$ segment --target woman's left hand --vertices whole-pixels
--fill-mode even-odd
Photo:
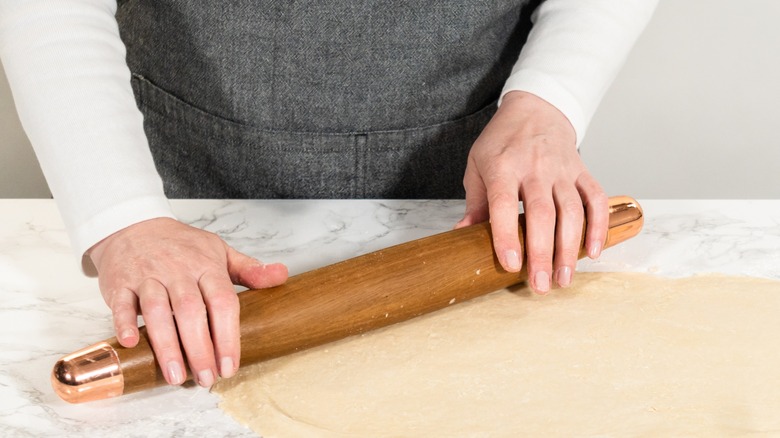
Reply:
[[[504,96],[502,104],[474,144],[469,155],[464,181],[466,192],[466,209],[464,217],[455,227],[462,227],[490,219],[495,252],[503,268],[510,272],[520,272],[524,257],[527,261],[529,285],[538,293],[549,292],[553,278],[559,286],[565,287],[571,283],[579,253],[584,221],[588,224],[585,239],[587,254],[592,258],[598,257],[605,242],[608,225],[608,199],[601,187],[585,167],[576,149],[576,135],[571,123],[558,109],[534,94],[514,90]],[[523,201],[526,222],[524,255],[518,232],[518,201]]]

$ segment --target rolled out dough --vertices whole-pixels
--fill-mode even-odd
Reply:
[[[579,273],[572,288],[553,291],[549,296],[535,296],[524,288],[511,292],[506,290],[368,334],[241,369],[237,377],[219,382],[213,389],[222,397],[221,408],[265,437],[353,436],[357,437],[552,436],[669,436],[780,435],[780,281],[724,276],[700,276],[683,279],[668,279],[639,274],[605,274]]]

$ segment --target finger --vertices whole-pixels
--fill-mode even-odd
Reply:
[[[526,228],[526,254],[528,266],[528,277],[531,288],[538,293],[547,293],[550,289],[556,217],[556,211],[552,196],[552,191],[549,186],[536,180],[531,180],[524,183],[522,191]]]
[[[581,240],[583,236],[584,209],[582,200],[576,190],[572,186],[555,191],[554,198],[556,209],[556,231],[554,259],[554,273],[557,284],[562,287],[568,287],[571,283],[572,277],[578,258]]]
[[[504,269],[510,272],[519,272],[522,267],[522,258],[523,254],[518,228],[519,200],[516,180],[507,176],[496,177],[486,185],[491,228],[493,235],[494,248],[499,261]]]
[[[118,340],[121,345],[127,348],[131,348],[136,346],[139,340],[138,323],[138,300],[136,294],[132,291],[126,288],[121,288],[112,294],[110,294],[111,298],[110,307],[112,311],[115,332]]]
[[[239,303],[237,295],[229,278],[223,273],[211,273],[207,272],[200,279],[198,283],[202,293],[208,314],[213,345],[218,362],[220,375],[226,378],[232,377],[238,368],[240,357],[240,344]]]
[[[188,279],[177,279],[169,284],[168,289],[171,304],[182,345],[186,354],[188,363],[198,384],[204,387],[210,387],[216,380],[216,364],[213,345],[209,329],[207,313],[203,297],[197,283]]]
[[[465,208],[464,217],[456,224],[455,228],[460,228],[488,220],[489,212],[485,185],[477,170],[476,166],[470,160],[464,175],[465,201]]]
[[[595,259],[599,257],[606,241],[609,225],[609,201],[607,196],[599,184],[589,173],[585,172],[577,179],[577,184],[580,196],[585,206],[587,228],[585,242],[587,254],[591,259]]]
[[[227,247],[227,265],[228,271],[231,281],[235,284],[241,285],[251,289],[256,289],[272,287],[283,284],[288,279],[288,269],[282,264],[265,264],[230,247]]]
[[[155,280],[150,279],[143,282],[138,289],[139,302],[144,321],[147,327],[147,333],[156,357],[165,376],[167,382],[173,385],[181,385],[185,380],[186,376],[179,341],[167,291],[163,285]]]

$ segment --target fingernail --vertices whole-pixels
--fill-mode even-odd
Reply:
[[[509,250],[505,252],[505,262],[509,271],[514,272],[519,271],[521,268],[520,260],[517,251],[513,250]]]
[[[125,329],[125,330],[121,332],[120,337],[123,341],[125,341],[136,336],[134,330],[130,329]]]
[[[235,373],[234,363],[231,357],[224,357],[221,359],[220,370],[222,378],[227,378],[232,377]]]
[[[540,271],[536,273],[534,278],[537,292],[541,293],[545,293],[549,291],[550,287],[550,279],[548,274],[544,271]]]
[[[178,385],[183,383],[183,374],[182,369],[178,362],[174,361],[170,361],[167,366],[168,372],[169,382],[174,385]]]
[[[557,282],[559,286],[564,287],[568,287],[571,283],[572,275],[571,270],[568,266],[564,266],[558,270],[557,275]]]
[[[588,255],[591,259],[595,259],[599,257],[601,252],[601,243],[599,242],[595,242],[591,247]]]
[[[211,387],[214,383],[214,375],[210,369],[206,369],[198,372],[198,380],[200,385],[204,387]]]

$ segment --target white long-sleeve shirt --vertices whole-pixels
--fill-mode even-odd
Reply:
[[[0,0],[0,53],[23,126],[33,146],[79,257],[100,240],[134,223],[158,217],[174,217],[163,191],[162,181],[156,171],[130,84],[130,72],[125,61],[125,51],[115,18],[116,0]],[[600,101],[653,12],[658,0],[545,0],[534,14],[534,26],[502,92],[521,90],[537,95],[559,109],[573,125],[579,144]]]

